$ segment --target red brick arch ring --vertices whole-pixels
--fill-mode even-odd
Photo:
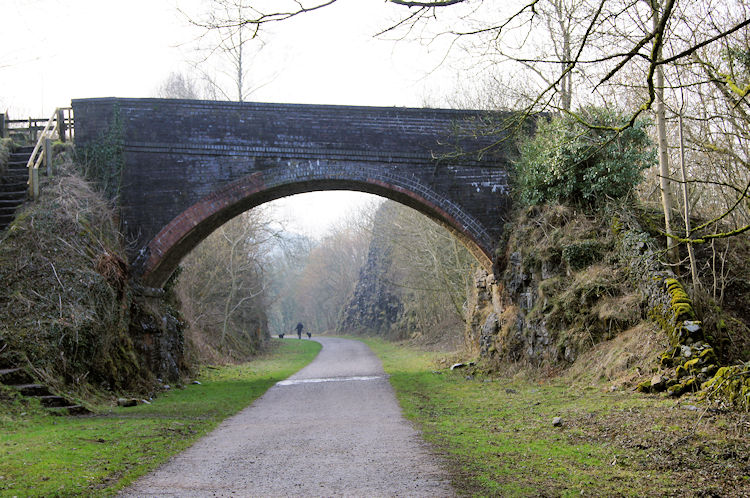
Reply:
[[[171,220],[139,253],[133,264],[133,271],[143,286],[159,288],[163,286],[178,266],[183,257],[218,227],[239,214],[267,202],[299,193],[328,190],[348,190],[366,192],[390,199],[413,208],[441,224],[462,242],[484,268],[490,271],[492,266],[492,244],[485,228],[455,203],[435,192],[416,178],[390,173],[380,165],[376,167],[364,167],[360,164],[334,168],[328,167],[325,174],[320,174],[321,168],[306,168],[303,162],[294,164],[286,163],[274,168],[251,174],[221,187],[196,202]]]

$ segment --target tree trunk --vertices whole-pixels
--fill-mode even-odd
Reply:
[[[686,176],[683,127],[682,112],[681,110],[679,117],[680,162],[682,186],[682,191],[684,207],[685,229],[685,238],[690,239],[691,235],[690,208],[688,193],[688,188]],[[688,254],[690,263],[693,286],[693,293],[700,287],[700,283],[697,270],[697,263],[695,257],[693,244],[687,243]]]
[[[673,202],[671,191],[670,173],[664,99],[664,74],[661,66],[657,66],[655,72],[655,90],[656,94],[655,111],[659,165],[660,184],[662,203],[665,221],[665,231],[667,235],[667,253],[670,260],[674,261],[678,260],[676,252],[677,247],[674,241],[669,235],[673,234],[671,226],[671,218]],[[660,5],[655,2],[652,4],[653,18],[653,25],[655,32],[659,24]],[[657,61],[661,59],[661,48],[656,55]]]

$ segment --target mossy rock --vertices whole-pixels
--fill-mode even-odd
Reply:
[[[678,383],[672,385],[668,387],[666,392],[668,396],[677,397],[681,396],[685,391],[684,386],[684,384]]]
[[[650,381],[651,385],[651,391],[657,393],[661,392],[666,390],[668,386],[666,379],[658,375]]]
[[[679,347],[672,347],[663,353],[660,357],[660,366],[664,368],[668,368],[676,365],[681,363],[681,351]]]
[[[659,361],[659,365],[663,368],[668,368],[672,366],[673,366],[673,361],[674,361],[673,357],[669,354],[667,353],[663,353],[665,354],[662,354]]]
[[[695,315],[693,310],[692,305],[685,303],[678,303],[672,305],[673,315],[676,321],[685,320],[691,320],[695,318]]]
[[[709,347],[709,348],[703,350],[699,355],[699,357],[703,362],[708,363],[713,363],[717,361],[717,359],[713,348]]]
[[[670,297],[670,304],[675,321],[686,320],[693,320],[695,316],[691,300],[682,286],[676,278],[665,278],[664,284]]]
[[[701,362],[700,358],[692,358],[694,359],[689,360],[682,365],[683,368],[689,372],[691,372],[695,370],[699,365],[700,367]]]
[[[691,308],[693,304],[692,300],[687,297],[679,295],[672,296],[671,303],[673,306],[679,304],[686,304],[691,306]]]
[[[700,388],[700,382],[698,378],[696,377],[692,377],[690,378],[684,382],[685,392],[691,391],[694,392],[699,390]]]
[[[650,379],[642,382],[637,385],[636,390],[637,392],[646,393],[651,393],[652,389],[651,383]]]
[[[674,397],[678,397],[688,392],[697,391],[700,387],[700,383],[696,376],[691,376],[685,380],[681,383],[677,383],[667,388],[667,395]]]
[[[681,383],[676,379],[668,379],[665,384],[667,389],[672,386]]]
[[[719,367],[715,364],[709,364],[701,369],[701,373],[709,377],[713,376],[717,372]]]
[[[750,411],[750,362],[743,364],[719,368],[711,379],[703,383],[702,388],[702,396],[709,400],[720,402],[741,410]]]
[[[664,282],[667,287],[667,289],[671,291],[672,289],[681,288],[682,288],[681,283],[680,285],[679,281],[674,278],[666,278]]]
[[[677,379],[679,379],[685,376],[688,372],[686,368],[682,365],[681,365],[677,367],[675,375]]]

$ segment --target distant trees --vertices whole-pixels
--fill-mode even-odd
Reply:
[[[422,337],[429,340],[452,334],[459,338],[463,329],[463,309],[467,288],[471,285],[476,261],[466,248],[444,228],[414,210],[391,201],[386,201],[377,208],[371,207],[342,222],[319,240],[286,235],[280,248],[274,249],[270,269],[272,292],[269,320],[273,334],[290,333],[299,320],[313,332],[335,331],[343,333],[384,333],[393,338],[408,337]],[[399,300],[397,315],[384,329],[369,330],[371,323],[364,315],[385,313],[375,295],[379,289],[385,289]],[[353,298],[363,291],[366,295],[362,310],[351,312]],[[369,258],[382,257],[385,265],[373,265]]]
[[[197,80],[188,73],[182,72],[171,72],[159,86],[155,92],[155,96],[161,98],[186,99],[199,99],[204,98],[204,92]]]
[[[398,326],[402,335],[436,340],[446,335],[461,335],[465,318],[463,306],[470,287],[473,283],[473,273],[479,264],[468,250],[444,227],[410,208],[387,200],[383,207],[387,214],[385,225],[375,226],[373,236],[380,238],[392,246],[392,274],[384,276],[394,286],[400,289],[404,308],[403,317]]]
[[[289,333],[297,322],[301,320],[310,331],[324,332],[334,329],[342,309],[353,290],[369,244],[370,234],[355,217],[349,217],[317,242],[301,237],[287,238],[282,249],[275,253],[272,266],[274,277],[274,301],[271,307],[273,333]]]
[[[193,342],[199,353],[208,358],[242,358],[256,351],[263,340],[268,336],[267,307],[270,301],[269,277],[267,272],[268,254],[279,234],[262,208],[255,208],[231,220],[219,228],[194,249],[182,262],[176,286],[177,295],[182,304],[182,311],[187,321]]]
[[[269,320],[269,329],[272,335],[291,332],[294,326],[302,319],[298,302],[297,284],[305,267],[314,243],[309,237],[297,234],[282,233],[277,246],[270,253],[268,266],[271,295],[268,312]]]
[[[364,261],[369,241],[369,234],[356,225],[350,223],[339,227],[321,240],[311,251],[305,268],[297,284],[297,295],[302,314],[307,317],[313,326],[319,331],[334,330],[341,310],[354,289],[359,271]]]

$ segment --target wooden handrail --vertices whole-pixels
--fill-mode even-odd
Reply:
[[[27,163],[27,167],[29,171],[29,178],[28,182],[29,188],[29,195],[36,201],[39,195],[39,167],[47,155],[51,154],[47,140],[49,140],[58,132],[61,139],[65,140],[65,112],[72,113],[72,108],[68,107],[66,108],[57,108],[53,114],[48,120],[45,126],[40,133],[36,144]]]

